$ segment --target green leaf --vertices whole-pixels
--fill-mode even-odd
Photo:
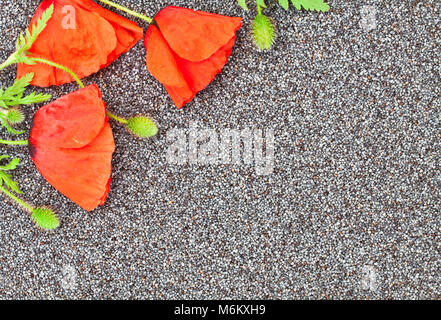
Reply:
[[[23,94],[26,89],[30,84],[34,76],[34,73],[28,73],[20,78],[15,80],[15,82],[0,95],[0,99],[3,100],[9,100],[13,99],[18,95]]]
[[[267,7],[265,3],[265,0],[256,0],[256,3],[261,6],[265,8]]]
[[[289,8],[289,0],[278,0],[279,4],[286,10],[290,9]]]
[[[330,8],[328,4],[322,0],[291,0],[293,4],[297,10],[301,10],[302,8],[306,10],[315,10],[321,12],[325,12],[329,11]]]
[[[19,97],[15,100],[13,100],[6,104],[10,105],[8,106],[25,105],[31,105],[29,104],[44,102],[51,99],[53,97],[49,94],[45,94],[41,93],[40,94],[36,94],[36,92],[33,92],[27,96],[23,97],[24,98]]]
[[[53,230],[59,227],[60,223],[58,218],[56,214],[50,209],[46,208],[36,208],[32,210],[32,217],[36,224],[43,229],[48,230]]]
[[[275,30],[274,26],[269,18],[264,15],[260,14],[253,20],[252,31],[254,41],[257,47],[261,50],[267,50],[271,48],[274,42],[275,36]]]
[[[11,175],[5,172],[6,171],[10,171],[15,170],[19,163],[19,159],[17,158],[13,158],[8,164],[1,166],[0,167],[0,187],[4,184],[11,190],[17,193],[21,194],[21,192],[19,188],[18,187],[17,182],[13,181]],[[1,155],[3,156],[0,156],[0,162],[11,157],[6,155],[5,155]]]
[[[7,90],[0,89],[0,106],[6,109],[11,106],[26,105],[43,102],[48,100],[52,98],[52,96],[48,94],[37,94],[34,92],[27,96],[23,97],[24,92],[30,84],[33,79],[34,75],[33,73],[29,73],[16,80],[13,85],[6,89]]]
[[[127,121],[127,126],[130,131],[135,135],[142,138],[146,138],[154,136],[158,133],[158,129],[155,123],[150,119],[146,117],[140,116],[139,117],[135,117],[131,118]]]
[[[16,51],[1,65],[4,67],[14,64],[22,63],[30,65],[36,64],[34,60],[28,56],[30,53],[29,51],[36,40],[41,33],[46,27],[48,22],[52,16],[54,9],[54,4],[51,4],[42,14],[37,20],[37,22],[31,26],[26,30],[25,34],[24,36],[22,32],[18,37],[16,43]]]
[[[16,182],[12,180],[12,176],[4,172],[0,171],[0,186],[4,186],[2,185],[4,184],[10,189],[16,192],[17,193],[21,194],[21,192],[18,187]]]
[[[8,188],[17,193],[20,194],[22,193],[18,187],[18,183],[12,180],[12,176],[2,171],[0,171],[0,186],[3,186],[4,183]]]
[[[245,10],[247,11],[249,10],[247,4],[246,5],[246,0],[237,0],[238,4]]]
[[[36,208],[32,209],[30,205],[19,199],[7,190],[3,185],[4,185],[12,191],[16,193],[21,194],[22,193],[18,187],[17,182],[13,181],[11,175],[7,174],[6,171],[11,171],[16,169],[19,163],[19,159],[13,158],[8,164],[0,166],[0,187],[3,187],[2,191],[17,202],[26,208],[32,211],[32,218],[39,227],[46,230],[52,230],[57,228],[60,224],[57,216],[51,209],[47,208]],[[0,158],[0,162],[11,157],[7,155],[2,155]]]
[[[14,158],[9,164],[2,166],[0,166],[0,171],[4,171],[15,170],[17,167],[20,161],[18,158]],[[0,156],[0,161],[10,158],[10,156],[6,155],[2,155],[4,156]]]
[[[52,16],[54,10],[54,6],[52,3],[43,13],[37,21],[32,27],[32,32],[28,28],[26,31],[26,35],[20,34],[17,44],[18,49],[17,51],[18,55],[22,55],[22,54],[27,52],[32,46],[41,32],[46,28],[48,22]]]

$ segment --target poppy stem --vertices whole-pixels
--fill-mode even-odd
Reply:
[[[258,14],[261,15],[261,7],[259,3],[257,2],[256,1],[257,6]]]
[[[28,145],[28,140],[11,141],[5,140],[0,140],[0,144],[11,145]]]
[[[82,88],[86,87],[84,85],[75,73],[69,69],[68,68],[56,63],[45,59],[39,58],[32,58],[33,61],[39,62],[55,67],[64,71],[71,75],[73,79],[77,82],[80,87]]]
[[[0,186],[0,192],[2,192],[21,205],[27,209],[32,212],[34,208],[27,203],[22,200],[10,192],[6,189],[4,187]]]
[[[108,117],[114,120],[123,124],[127,124],[129,122],[126,119],[119,117],[107,111],[107,113]]]
[[[71,75],[81,88],[82,88],[86,87],[84,85],[76,74],[68,68],[59,64],[53,62],[45,59],[39,58],[33,58],[32,57],[33,61],[44,63],[49,65],[60,69],[66,72]],[[108,117],[113,119],[123,124],[127,124],[128,123],[126,119],[117,116],[109,112],[107,112]],[[26,140],[26,143],[23,142],[23,144],[28,144]],[[14,144],[10,142],[6,144]],[[0,143],[2,143],[1,139]],[[19,143],[14,143],[17,144]]]
[[[118,4],[111,1],[105,0],[98,0],[108,5],[123,11],[129,14],[144,20],[148,22],[149,24],[152,23],[153,19],[150,18],[137,12],[131,10]]]

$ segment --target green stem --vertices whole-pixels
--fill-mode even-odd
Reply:
[[[40,58],[31,58],[35,61],[39,62],[44,63],[62,70],[66,72],[71,75],[76,82],[77,82],[81,89],[85,87],[81,80],[79,78],[73,71],[66,67],[48,60]],[[108,116],[113,119],[121,123],[126,124],[127,124],[127,120],[124,119],[116,116],[109,112],[107,112]]]
[[[0,70],[2,70],[7,67],[15,63],[16,61],[15,62],[16,57],[16,53],[14,53],[10,56],[9,56],[7,60],[3,62],[0,66]]]
[[[39,58],[32,58],[33,61],[39,62],[55,67],[64,71],[71,75],[73,79],[77,82],[80,87],[82,88],[86,87],[84,85],[75,73],[66,67],[51,61],[45,59]]]
[[[129,122],[126,119],[119,117],[109,112],[107,112],[108,117],[114,120],[123,124],[127,124]]]
[[[28,145],[28,140],[12,141],[4,140],[0,140],[0,144],[11,145]]]
[[[0,191],[2,192],[21,205],[27,209],[32,212],[34,208],[30,206],[30,205],[19,198],[10,192],[6,189],[4,187],[0,186]]]
[[[137,12],[131,10],[118,4],[111,1],[105,0],[98,0],[101,2],[106,4],[123,11],[148,22],[149,24],[152,23],[153,19],[150,18]]]
[[[257,5],[258,15],[261,15],[261,7],[259,3],[257,1],[256,3]]]

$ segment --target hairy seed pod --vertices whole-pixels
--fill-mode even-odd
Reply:
[[[274,42],[275,36],[275,28],[273,24],[269,18],[262,14],[258,14],[254,20],[252,26],[252,32],[255,44],[261,50],[269,50],[272,46]]]
[[[9,110],[8,111],[6,117],[7,122],[13,125],[15,124],[19,124],[23,122],[25,118],[24,114],[18,108],[14,108]]]
[[[127,126],[131,133],[141,138],[147,138],[155,136],[158,132],[158,129],[155,123],[150,119],[146,117],[142,116],[136,116],[138,117],[133,117],[127,120]]]

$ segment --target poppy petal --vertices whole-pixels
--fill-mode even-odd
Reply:
[[[30,51],[35,57],[45,58],[65,66],[69,68],[81,78],[97,72],[108,65],[124,52],[128,51],[139,40],[143,37],[143,30],[134,23],[107,10],[99,6],[90,0],[44,0],[37,9],[31,23],[32,27],[49,5],[54,4],[54,12],[45,29],[39,36]],[[43,87],[68,83],[73,81],[70,75],[61,70],[43,64],[39,63],[33,65],[19,64],[17,70],[17,78],[32,71],[35,75],[32,84]],[[66,25],[68,19],[66,8],[73,8],[75,23]]]
[[[112,154],[114,149],[112,130],[107,122],[103,129],[91,143],[82,149],[70,149],[51,147],[42,147],[32,146],[35,148],[33,160],[37,168],[45,179],[60,192],[87,211],[91,211],[104,203],[109,192]]]
[[[192,101],[196,94],[195,92],[191,91],[191,90],[188,86],[180,87],[175,87],[164,85],[164,86],[173,102],[176,106],[179,110],[180,109],[186,104]]]
[[[132,48],[139,40],[143,38],[144,34],[143,29],[139,27],[136,23],[125,18],[113,12],[102,7],[96,3],[92,1],[76,0],[72,0],[78,5],[93,12],[106,19],[113,27],[115,31],[117,40],[117,44],[115,50],[109,55],[108,59],[108,63],[106,66],[110,64],[122,54],[126,52]]]
[[[96,138],[101,131],[106,120],[106,107],[101,97],[101,93],[96,85],[92,85],[64,96],[37,111],[35,116],[31,138],[39,143],[50,146],[66,148],[81,148],[87,145]]]
[[[240,29],[242,18],[236,17],[231,17],[200,11],[195,11],[190,9],[172,6],[170,6],[161,10],[154,18],[162,34],[174,52],[182,58],[191,61],[199,61],[206,60],[229,42],[234,37],[237,30]]]
[[[100,99],[101,95],[97,87],[92,85],[61,98],[43,107],[37,111],[29,140],[29,146],[31,157],[40,173],[50,184],[67,197],[86,210],[91,211],[105,202],[109,190],[112,167],[111,166],[112,156],[115,146],[112,132],[105,113],[105,103]],[[83,113],[87,108],[93,111]],[[79,98],[84,95],[84,99]]]
[[[227,62],[235,42],[235,37],[226,44],[208,59],[198,62],[189,61],[176,56],[177,61],[181,72],[186,80],[190,88],[196,93],[202,90],[214,79],[216,75],[220,73]]]
[[[150,26],[146,34],[145,43],[147,51],[147,67],[151,74],[159,81],[163,83],[171,98],[177,107],[181,108],[187,103],[191,101],[197,93],[205,88],[223,68],[227,62],[235,42],[235,36],[227,44],[222,47],[209,58],[200,62],[194,62],[186,60],[173,53],[158,29],[154,26]]]
[[[149,72],[159,81],[164,84],[171,86],[187,86],[186,82],[178,68],[178,65],[174,54],[156,26],[151,25],[146,32],[145,43],[147,51],[147,56],[146,61]]]

